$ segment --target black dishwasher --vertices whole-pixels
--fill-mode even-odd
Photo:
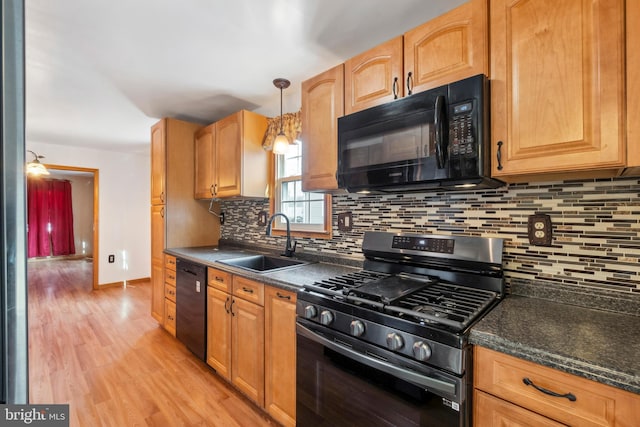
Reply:
[[[194,263],[178,258],[176,262],[177,277],[176,282],[176,337],[183,343],[199,358],[204,361],[206,352],[206,288],[207,284],[206,269],[204,265]]]

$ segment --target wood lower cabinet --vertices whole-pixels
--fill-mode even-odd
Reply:
[[[492,176],[508,182],[614,176],[620,173],[626,162],[625,132],[624,23],[624,0],[538,0],[532,1],[490,0],[490,18],[492,151],[495,155],[492,165]]]
[[[164,276],[165,266],[163,253],[165,245],[164,235],[165,237],[165,222],[164,217],[165,209],[165,205],[153,205],[151,208],[151,280],[152,287],[151,308],[151,314],[154,319],[163,325],[165,316],[164,291]]]
[[[265,408],[273,418],[286,427],[296,426],[296,294],[276,288],[265,286]]]
[[[223,377],[230,381],[241,391],[261,406],[264,406],[264,322],[263,291],[263,287],[261,283],[235,276],[217,269],[209,268],[207,304],[207,363]]]
[[[626,427],[635,426],[640,418],[640,396],[623,390],[553,369],[485,348],[476,346],[474,357],[474,424],[482,427],[527,425],[538,426],[551,426],[564,425],[593,427],[597,426]],[[555,392],[563,396],[552,396],[539,389]]]
[[[165,308],[164,313],[164,320],[163,324],[166,330],[174,336],[176,336],[176,258],[173,256],[165,254],[164,259],[164,304]]]
[[[338,149],[337,136],[337,119],[344,115],[344,65],[342,64],[322,73],[302,83],[302,119],[303,125],[301,138],[302,144],[302,191],[330,191],[338,189],[337,178]]]

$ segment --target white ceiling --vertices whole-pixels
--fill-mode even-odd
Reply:
[[[291,87],[285,90],[284,112],[299,109],[301,82],[365,50],[404,32],[464,2],[460,0],[257,0],[26,0],[26,115],[27,141],[125,151],[148,150],[149,126],[162,117],[169,116],[207,124],[241,109],[255,110],[269,116],[279,115],[280,92],[271,83],[275,77],[291,79]]]

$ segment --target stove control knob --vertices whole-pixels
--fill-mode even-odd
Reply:
[[[358,337],[362,336],[363,335],[365,331],[365,327],[364,323],[360,320],[353,320],[350,324],[350,331],[351,335]]]
[[[402,337],[398,334],[394,332],[388,334],[386,338],[387,346],[390,350],[395,351],[400,350],[404,345],[404,341]]]
[[[413,354],[416,359],[420,361],[425,361],[430,358],[432,353],[429,345],[421,341],[417,341],[413,344],[412,351],[413,349]]]
[[[311,319],[316,317],[317,315],[317,310],[315,306],[311,305],[307,305],[304,309],[304,317],[307,319]]]
[[[320,314],[320,323],[326,326],[330,325],[333,322],[334,318],[333,314],[329,311],[327,310],[323,310]]]

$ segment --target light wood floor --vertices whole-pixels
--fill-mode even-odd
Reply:
[[[207,365],[196,358],[179,342],[163,330],[150,316],[150,283],[144,283],[122,288],[91,291],[91,264],[82,260],[30,262],[28,267],[29,299],[29,341],[30,403],[69,403],[71,426],[160,426],[272,426],[277,425],[217,376]]]

